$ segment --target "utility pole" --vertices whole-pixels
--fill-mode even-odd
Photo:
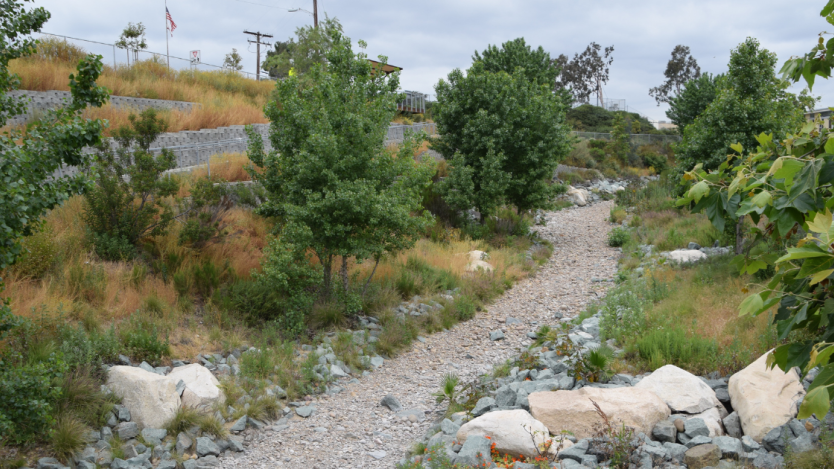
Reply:
[[[256,41],[248,40],[249,43],[253,43],[257,45],[256,78],[260,82],[260,46],[263,45],[267,46],[271,46],[271,43],[260,42],[262,37],[267,38],[272,38],[273,36],[268,34],[257,32],[251,32],[244,29],[244,34],[256,36]]]
[[[314,25],[317,30],[318,26],[318,21],[317,4],[317,0],[313,0],[314,8],[314,15],[313,13],[314,19]]]

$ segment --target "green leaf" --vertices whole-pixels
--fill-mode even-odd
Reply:
[[[809,387],[809,392],[819,387],[826,387],[834,383],[834,364],[829,363],[822,366],[819,372]]]
[[[830,407],[830,401],[828,389],[829,388],[820,386],[812,390],[805,396],[797,416],[798,419],[806,419],[816,414],[820,419],[827,414]]]
[[[763,261],[759,260],[756,260],[747,265],[745,270],[747,274],[751,275],[762,269],[767,268],[767,264]]]
[[[772,196],[769,191],[764,190],[753,197],[752,202],[756,207],[762,208],[772,203]]]
[[[789,158],[782,158],[782,163],[780,168],[774,172],[773,177],[777,179],[785,179],[786,184],[791,184],[793,176],[804,167],[803,163],[795,159]]]
[[[827,269],[829,270],[825,270],[818,272],[812,276],[811,277],[810,281],[810,285],[814,285],[820,282],[826,278],[833,273],[834,273],[834,269]]]
[[[700,201],[702,197],[709,194],[710,188],[706,181],[701,181],[692,187],[688,193],[689,197],[693,198],[696,203]]]
[[[751,314],[759,310],[763,305],[763,300],[759,293],[748,296],[739,306],[740,316]]]
[[[788,248],[787,251],[789,253],[781,257],[775,262],[778,264],[790,260],[803,259],[817,257],[822,257],[832,255],[813,244],[810,244],[799,248]]]
[[[740,143],[730,144],[730,148],[736,151],[737,153],[742,154],[743,152],[743,147]]]
[[[826,153],[834,153],[834,136],[830,136],[826,141],[825,146],[824,144],[824,149]]]

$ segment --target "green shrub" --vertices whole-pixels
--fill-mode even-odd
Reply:
[[[158,363],[162,357],[170,356],[170,349],[167,337],[163,340],[154,321],[138,314],[133,314],[129,320],[120,330],[120,335],[123,345],[131,356],[137,360],[143,360],[148,362],[153,365]]]
[[[718,353],[718,345],[714,340],[688,334],[679,327],[655,329],[643,334],[637,342],[637,349],[641,358],[647,361],[652,370],[656,369],[667,364],[672,364],[681,368],[699,371],[711,369],[715,364]]]
[[[60,380],[60,392],[55,401],[54,406],[57,415],[72,416],[92,428],[99,428],[105,424],[108,415],[119,400],[116,396],[101,391],[102,378],[97,377],[98,369],[87,366],[82,366],[72,371],[64,373]]]
[[[40,279],[54,264],[56,259],[57,247],[51,232],[47,230],[39,230],[21,240],[21,253],[13,267],[14,272],[20,276],[33,279]]]
[[[86,439],[86,435],[90,428],[73,415],[64,414],[58,417],[49,435],[50,444],[52,451],[58,459],[67,462],[75,455],[82,450],[87,443]]]
[[[459,321],[464,321],[474,318],[477,308],[477,307],[474,301],[468,295],[461,295],[454,300],[453,307]]]
[[[610,211],[610,215],[609,219],[612,223],[619,224],[623,222],[627,216],[627,212],[621,207],[615,206]]]
[[[257,351],[247,352],[241,355],[240,362],[241,375],[245,377],[264,379],[274,372],[275,362],[273,354],[266,350],[262,349]]]
[[[66,281],[69,295],[92,304],[98,303],[103,300],[105,290],[107,282],[107,276],[104,270],[101,266],[97,266],[82,264],[75,264],[70,267]]]
[[[59,397],[61,390],[54,380],[67,370],[66,365],[57,354],[53,354],[46,361],[35,364],[22,364],[19,358],[13,361],[8,358],[0,359],[0,429],[0,438],[15,445],[37,440],[43,437],[54,423],[53,402]]]
[[[644,166],[654,168],[655,172],[659,174],[666,170],[669,167],[667,158],[665,156],[657,154],[653,152],[646,152],[642,154],[642,161]]]
[[[228,185],[220,183],[216,185],[208,176],[195,181],[191,188],[191,200],[187,218],[180,232],[179,239],[179,244],[187,244],[197,248],[203,247],[207,242],[220,239],[225,235],[225,226],[222,222],[223,215],[233,206]]]
[[[192,267],[193,283],[193,287],[196,292],[204,297],[210,297],[212,292],[220,285],[221,270],[216,267],[212,261],[207,260],[201,265],[196,265]]]
[[[630,234],[628,230],[624,228],[620,227],[615,227],[609,232],[608,241],[609,246],[614,247],[620,247],[627,243],[630,238]]]
[[[66,325],[59,328],[59,348],[65,361],[73,369],[86,366],[99,368],[102,363],[115,361],[119,353],[121,346],[113,326],[103,334],[97,331],[88,332],[82,327],[77,327],[70,325]]]
[[[95,253],[100,259],[111,261],[125,261],[130,260],[136,257],[138,253],[136,246],[126,237],[107,233],[96,233],[90,232],[89,237]]]
[[[294,303],[290,301],[278,290],[268,283],[260,279],[254,280],[239,280],[225,286],[215,295],[216,301],[224,310],[238,314],[249,324],[256,325],[271,322],[279,326],[283,333],[295,336],[303,331],[306,326],[307,313],[303,307],[291,307]]]

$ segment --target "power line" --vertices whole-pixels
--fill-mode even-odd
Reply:
[[[244,29],[244,34],[256,36],[256,41],[248,40],[249,44],[253,43],[257,45],[256,70],[257,81],[260,81],[260,45],[270,46],[273,44],[260,41],[262,37],[269,38],[273,38],[273,36],[269,34],[258,32],[251,32]]]

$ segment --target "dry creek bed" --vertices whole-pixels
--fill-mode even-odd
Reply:
[[[541,236],[554,244],[553,256],[535,275],[520,282],[473,319],[414,343],[409,350],[390,360],[376,371],[352,384],[342,384],[344,391],[333,396],[322,395],[312,402],[316,409],[310,418],[292,417],[288,427],[276,432],[270,429],[249,434],[245,453],[221,460],[224,468],[233,469],[275,468],[304,469],[392,468],[406,455],[413,445],[445,410],[445,404],[437,405],[431,394],[438,390],[444,373],[455,372],[463,383],[491,370],[494,365],[516,355],[531,343],[526,334],[544,324],[556,324],[555,312],[570,317],[579,314],[587,303],[601,297],[612,282],[592,282],[592,279],[611,279],[616,275],[619,252],[606,244],[611,225],[607,220],[613,202],[605,202],[586,207],[546,213],[546,226],[535,227]],[[386,394],[395,395],[405,409],[423,409],[426,418],[422,422],[399,418],[379,403]],[[488,333],[500,329],[505,333],[505,340],[491,342]],[[521,320],[521,324],[504,325],[507,316]]]

